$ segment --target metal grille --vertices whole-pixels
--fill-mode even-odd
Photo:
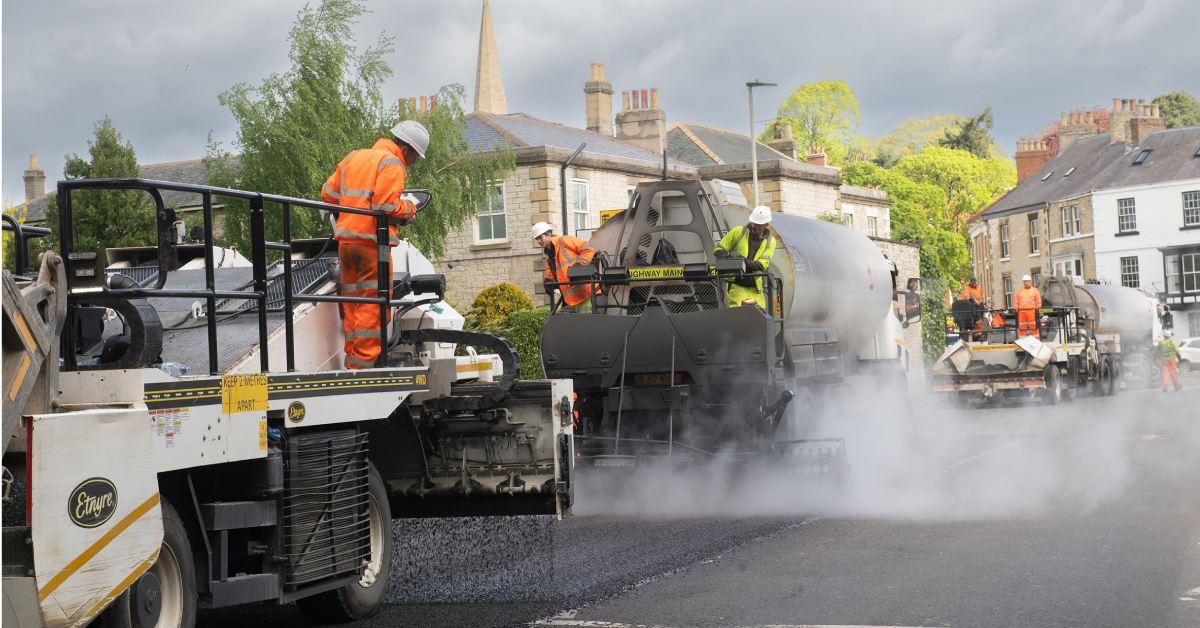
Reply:
[[[646,216],[648,225],[657,226],[659,221],[660,213],[658,209],[651,207],[647,212]]]
[[[718,289],[712,283],[673,283],[648,286],[641,286],[633,288],[630,295],[628,314],[637,315],[644,311],[644,305],[651,296],[659,300],[668,311],[675,314],[717,309],[720,305]]]
[[[358,573],[370,557],[367,434],[359,434],[353,429],[292,436],[287,442],[286,471],[283,522],[284,550],[287,562],[284,572],[284,585],[292,589],[331,578]]]
[[[153,262],[140,266],[116,269],[106,271],[106,275],[123,275],[128,277],[142,286],[147,286],[153,283],[158,274],[158,270],[156,262]]]
[[[293,284],[293,294],[309,294],[322,284],[331,274],[331,266],[339,261],[333,257],[322,257],[314,260],[293,262],[292,280]],[[280,310],[284,303],[284,282],[282,262],[276,262],[267,268],[270,278],[267,283],[267,310]],[[221,300],[216,303],[218,313],[252,311],[257,310],[257,302],[253,300]]]

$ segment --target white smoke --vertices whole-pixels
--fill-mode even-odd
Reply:
[[[1150,416],[1180,416],[1172,436],[1200,446],[1200,412],[1182,396],[1139,390],[1104,399],[1085,398],[1051,407],[1036,401],[1008,402],[987,407],[952,408],[944,397],[918,392],[907,405],[899,395],[882,394],[872,382],[859,382],[826,396],[818,415],[806,422],[809,437],[839,437],[844,439],[847,465],[843,479],[799,474],[788,460],[761,460],[749,463],[722,457],[704,464],[647,467],[635,470],[578,469],[575,514],[615,514],[648,517],[766,516],[788,515],[946,521],[1034,517],[1054,513],[1085,513],[1118,500],[1136,488],[1131,450],[1157,437],[1143,419]]]

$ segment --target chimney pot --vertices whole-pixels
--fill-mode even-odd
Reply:
[[[1113,105],[1112,110],[1114,112],[1119,112],[1120,110],[1120,99],[1118,98],[1113,98],[1112,101]]]
[[[38,158],[37,154],[31,154],[30,159],[29,170],[37,170],[39,165]]]
[[[791,122],[784,122],[784,138],[788,140],[793,140],[793,130]]]
[[[428,107],[428,97],[424,95],[419,97],[419,111],[423,113],[427,111]]]
[[[779,123],[777,120],[772,123],[772,135],[773,139],[778,140],[782,139],[782,135]]]
[[[630,96],[629,91],[626,90],[622,92],[622,111],[628,111],[630,108]]]
[[[1156,118],[1160,117],[1160,106],[1156,104],[1152,105],[1151,112],[1151,116]]]
[[[641,109],[648,109],[649,105],[648,90],[646,89],[640,89],[641,99]]]
[[[436,95],[431,95],[429,98],[429,108],[432,110],[436,105]]]
[[[659,92],[658,88],[652,88],[650,91],[651,97],[650,109],[659,109]]]
[[[596,81],[605,81],[605,68],[604,64],[596,63],[591,63],[591,80]]]

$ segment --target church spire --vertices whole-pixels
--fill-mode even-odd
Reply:
[[[483,0],[475,89],[474,111],[495,114],[508,114],[507,104],[488,0]]]

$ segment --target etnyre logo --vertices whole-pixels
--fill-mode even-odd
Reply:
[[[76,525],[86,528],[93,528],[101,525],[111,518],[117,508],[117,492],[113,483],[106,479],[97,477],[85,480],[81,483],[71,492],[68,502],[68,515]]]

